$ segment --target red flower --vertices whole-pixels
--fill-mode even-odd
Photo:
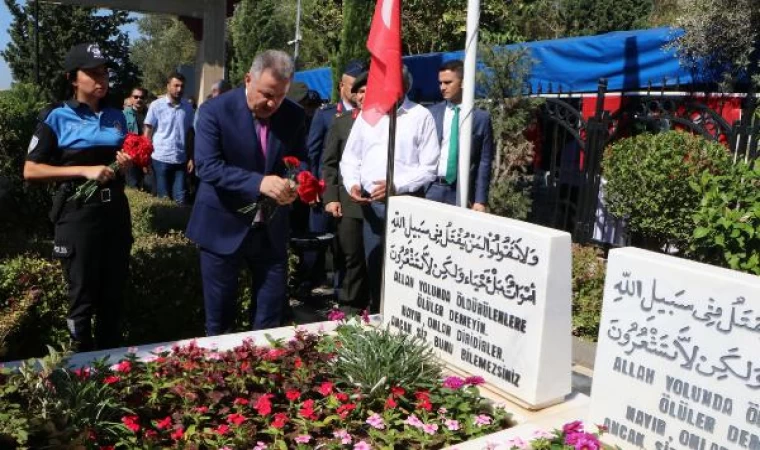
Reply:
[[[298,184],[297,192],[301,201],[304,203],[310,204],[318,200],[320,194],[321,195],[325,188],[324,181],[318,179],[308,171],[302,171],[295,177]]]
[[[116,383],[120,381],[120,378],[117,376],[107,376],[103,381],[104,384],[112,384]]]
[[[284,413],[276,413],[273,420],[271,424],[272,427],[279,429],[283,428],[288,421],[288,416]]]
[[[432,411],[432,404],[429,398],[429,393],[426,391],[419,391],[415,393],[415,396],[418,401],[416,406],[420,409],[428,411]]]
[[[153,439],[157,437],[158,435],[158,433],[154,430],[146,430],[144,434],[146,439]]]
[[[126,360],[124,360],[116,365],[115,370],[117,372],[125,373],[129,373],[131,370],[132,366],[130,361]]]
[[[324,396],[328,396],[333,390],[333,383],[329,382],[323,382],[319,388],[318,389],[319,392]]]
[[[386,401],[385,404],[385,409],[392,409],[397,407],[397,403],[394,399],[393,396],[389,396]]]
[[[123,151],[130,156],[134,165],[139,168],[144,168],[148,167],[151,161],[151,155],[153,151],[153,146],[150,140],[144,136],[132,133],[128,133],[123,144]]]
[[[167,417],[161,420],[156,422],[156,428],[159,429],[166,429],[172,426],[172,420],[170,416],[167,416]]]
[[[346,394],[341,392],[337,392],[335,395],[336,398],[340,401],[344,403],[348,401],[349,400],[349,396]]]
[[[214,430],[215,433],[220,435],[224,435],[228,433],[230,431],[230,427],[229,426],[225,424],[221,424],[215,429]]]
[[[313,420],[318,419],[314,411],[314,399],[310,399],[305,401],[302,407],[300,408],[299,412],[302,417]]]
[[[241,414],[237,413],[233,413],[235,414],[229,414],[226,418],[227,422],[234,425],[238,426],[240,425],[247,420],[246,417]]]
[[[85,368],[80,368],[73,370],[74,374],[81,379],[87,379],[91,373],[91,369],[88,367],[83,367]]]
[[[343,420],[346,418],[350,412],[356,409],[356,405],[352,403],[348,403],[341,406],[337,409],[337,412]]]
[[[397,386],[395,386],[391,388],[391,392],[393,396],[395,396],[399,397],[404,395],[406,391],[401,387]]]
[[[295,359],[294,365],[296,369],[298,369],[302,368],[303,364],[303,363],[300,357],[299,357]]]
[[[245,405],[249,404],[249,401],[247,399],[243,398],[236,398],[233,402],[234,405]]]
[[[288,169],[293,169],[299,167],[301,163],[299,159],[297,157],[291,156],[287,156],[282,159],[284,163]]]
[[[140,429],[139,420],[139,416],[124,416],[121,420],[124,425],[130,430],[134,433],[137,433]]]
[[[200,406],[202,407],[198,407],[194,408],[194,411],[199,413],[202,414],[208,412],[208,407],[204,406]]]
[[[171,433],[170,437],[175,440],[181,440],[184,434],[184,430],[183,427],[178,427],[175,431]]]
[[[301,393],[297,390],[288,390],[285,395],[288,400],[292,402],[300,398]]]
[[[274,396],[271,394],[265,394],[258,398],[254,407],[260,415],[264,415],[265,416],[271,414],[272,408],[270,399]]]

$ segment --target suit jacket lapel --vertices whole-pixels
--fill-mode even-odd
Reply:
[[[255,162],[254,164],[255,170],[260,171],[265,165],[264,156],[261,150],[254,116],[248,107],[245,95],[245,89],[240,88],[240,94],[238,97],[238,115],[243,125],[240,130],[241,134],[241,140],[243,143],[243,151],[247,157],[253,158]]]

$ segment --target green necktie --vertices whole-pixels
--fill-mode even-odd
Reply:
[[[457,178],[459,135],[459,108],[458,104],[453,106],[454,113],[451,125],[449,145],[449,151],[448,155],[446,175],[445,179],[448,184],[454,184]]]

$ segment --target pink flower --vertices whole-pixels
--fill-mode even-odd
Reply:
[[[366,442],[362,440],[363,441],[360,441],[354,445],[353,450],[371,450],[372,447]]]
[[[344,320],[346,316],[344,312],[339,309],[335,308],[333,308],[328,314],[327,316],[328,320],[333,321],[340,321]]]
[[[518,437],[508,439],[505,443],[506,447],[510,449],[512,449],[516,448],[520,450],[525,450],[530,448],[528,443]]]
[[[370,322],[369,314],[367,309],[364,309],[361,313],[361,319],[365,324],[369,324]]]
[[[385,424],[383,418],[378,414],[376,413],[372,415],[366,420],[366,423],[373,427],[377,429],[383,429],[385,428]]]
[[[438,429],[439,428],[437,424],[424,424],[422,428],[423,431],[428,434],[432,435],[436,433]]]
[[[300,435],[295,438],[295,442],[305,444],[311,441],[312,437],[309,435]]]
[[[208,407],[204,406],[200,406],[202,407],[196,407],[195,406],[194,411],[201,414],[208,412]]]
[[[256,446],[252,449],[255,450],[264,450],[268,449],[268,447],[265,443],[261,441],[257,441]]]
[[[565,444],[568,445],[574,446],[575,450],[598,450],[600,447],[598,440],[593,434],[581,432],[577,432],[573,433],[568,433],[565,438]]]
[[[350,434],[345,430],[338,430],[333,433],[334,437],[341,440],[341,443],[345,445],[346,444],[351,444],[352,442],[352,438]]]
[[[81,368],[81,367],[72,371],[74,374],[81,379],[86,379],[90,376],[91,372],[91,368],[89,367],[85,367]]]
[[[471,377],[467,377],[464,381],[465,384],[473,386],[477,386],[485,383],[485,381],[483,377],[479,376],[469,376]]]
[[[568,434],[576,433],[580,433],[584,431],[583,428],[583,423],[580,421],[574,421],[564,425],[562,429],[563,433]]]
[[[455,390],[459,389],[465,384],[463,379],[459,377],[454,376],[450,376],[445,378],[442,384],[444,388]]]
[[[445,420],[445,425],[449,431],[456,431],[460,429],[460,425],[458,421],[456,420],[450,419]]]
[[[423,424],[423,422],[415,415],[413,414],[408,416],[404,423],[413,427],[418,428],[422,428]]]
[[[476,416],[474,420],[474,424],[480,427],[482,426],[491,424],[492,420],[488,415],[484,415],[483,414]]]
[[[537,430],[532,435],[533,439],[552,439],[556,436],[552,433],[550,433],[543,430]]]
[[[440,407],[438,410],[438,414],[443,415],[447,413],[449,411],[444,407]]]

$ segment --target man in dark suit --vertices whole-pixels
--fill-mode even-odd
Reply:
[[[285,98],[294,70],[292,59],[285,52],[269,50],[256,56],[250,71],[245,77],[245,86],[228,92],[206,102],[200,107],[195,144],[197,171],[200,183],[186,235],[200,247],[207,335],[216,335],[230,332],[235,317],[239,270],[243,262],[249,266],[253,275],[253,295],[250,314],[253,330],[280,326],[286,298],[287,268],[287,245],[289,230],[288,205],[296,199],[295,188],[286,177],[285,156],[305,157],[304,109]],[[255,201],[265,206],[255,217],[238,212]]]
[[[364,255],[363,236],[363,213],[360,205],[353,201],[343,185],[343,179],[340,173],[339,165],[345,145],[364,99],[368,75],[366,71],[357,77],[350,91],[355,95],[354,99],[356,108],[337,117],[327,135],[321,161],[322,173],[326,186],[324,194],[325,210],[335,219],[337,230],[334,249],[338,270],[345,274],[338,288],[337,296],[340,303],[349,310],[355,308],[361,309],[368,306],[368,297],[367,274]]]
[[[452,60],[442,65],[439,70],[439,85],[444,101],[429,107],[435,121],[441,152],[436,181],[432,183],[426,193],[426,198],[436,201],[456,205],[456,197],[459,138],[462,118],[460,108],[462,100],[463,64],[461,60]],[[484,212],[487,205],[491,173],[491,165],[493,157],[493,132],[489,113],[481,109],[473,109],[473,117],[470,174],[469,206],[474,210]]]
[[[334,104],[323,105],[315,114],[310,127],[307,141],[309,161],[312,172],[316,177],[320,177],[322,156],[326,136],[336,117],[350,112],[354,107],[351,89],[356,77],[363,72],[365,68],[363,64],[357,61],[351,61],[345,66],[339,85],[339,100]],[[319,287],[325,280],[325,249],[308,251],[304,253],[304,270],[310,274],[309,288]],[[310,209],[309,224],[309,231],[313,233],[325,233],[331,229],[330,215],[324,211],[320,204]],[[334,285],[339,285],[343,274],[339,274],[336,278]]]

